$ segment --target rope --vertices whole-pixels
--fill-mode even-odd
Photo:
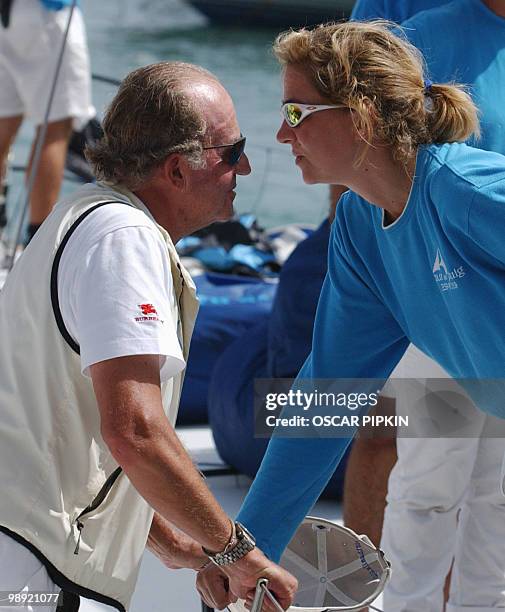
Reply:
[[[92,79],[96,81],[101,82],[108,84],[115,85],[113,86],[118,86],[121,84],[121,80],[114,78],[94,73],[92,75]]]

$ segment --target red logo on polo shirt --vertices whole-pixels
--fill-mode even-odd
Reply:
[[[139,304],[138,306],[143,316],[134,317],[136,322],[156,321],[163,323],[163,321],[158,317],[158,313],[156,309],[153,304],[149,303]]]
[[[152,314],[157,315],[157,312],[155,308],[152,304],[140,304],[139,306],[141,310],[143,315],[147,315]]]

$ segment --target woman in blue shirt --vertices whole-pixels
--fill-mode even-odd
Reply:
[[[420,53],[382,23],[348,22],[282,34],[275,43],[275,52],[284,69],[283,123],[276,138],[290,147],[306,183],[342,184],[350,188],[340,199],[330,241],[328,270],[317,309],[312,351],[299,374],[298,379],[387,378],[411,342],[436,361],[454,378],[467,378],[466,387],[478,407],[497,416],[505,416],[501,379],[505,368],[505,243],[500,237],[505,224],[505,157],[461,144],[479,131],[476,108],[465,90],[457,85],[426,82]],[[278,560],[286,544],[330,477],[347,446],[349,439],[290,439],[275,437],[272,441],[238,518],[255,535],[259,547],[274,560]],[[479,384],[481,379],[496,379],[490,384]]]

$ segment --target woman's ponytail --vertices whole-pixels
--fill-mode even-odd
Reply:
[[[455,84],[431,84],[425,91],[427,109],[426,116],[427,127],[431,142],[437,143],[465,141],[473,136],[478,138],[480,134],[478,111],[469,94],[463,86]]]

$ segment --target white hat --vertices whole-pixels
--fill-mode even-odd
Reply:
[[[335,612],[359,610],[373,602],[383,590],[389,578],[391,571],[390,565],[381,550],[377,549],[366,536],[360,536],[351,530],[330,521],[314,517],[306,517],[293,537],[280,561],[280,565],[298,578],[299,586],[293,606],[289,607],[290,612]],[[259,611],[265,594],[272,599],[264,581],[258,585],[257,594],[251,612]],[[230,612],[247,612],[242,601],[229,605]]]

